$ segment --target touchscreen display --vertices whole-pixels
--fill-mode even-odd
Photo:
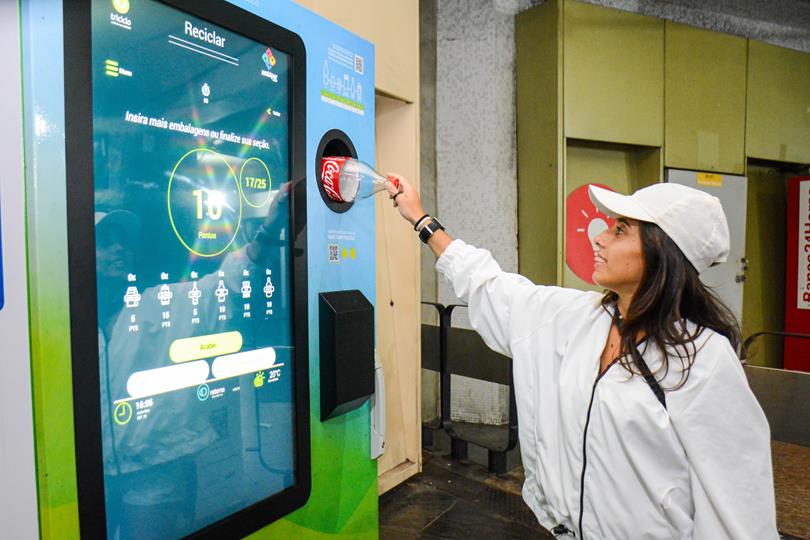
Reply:
[[[292,297],[292,251],[289,178],[289,56],[269,43],[262,43],[152,0],[105,0],[92,3],[92,115],[101,425],[108,538],[173,538],[187,535],[292,486],[295,480]]]

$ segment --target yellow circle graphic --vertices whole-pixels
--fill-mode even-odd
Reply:
[[[112,4],[115,10],[122,15],[127,13],[130,9],[130,4],[129,0],[112,0]]]
[[[174,233],[183,246],[192,253],[201,257],[212,257],[220,255],[228,249],[235,239],[240,228],[243,208],[241,191],[237,177],[229,163],[222,155],[208,148],[196,148],[183,155],[174,166],[169,180],[167,192],[167,203],[169,219]],[[190,155],[210,153],[227,166],[228,175],[235,185],[238,202],[238,213],[235,226],[225,246],[214,252],[204,252],[191,246],[186,240],[178,229],[172,209],[172,188],[178,168]],[[197,204],[199,214],[197,219],[202,219],[203,198],[203,189],[192,191],[195,195],[199,192],[199,200]],[[197,238],[203,238],[202,234],[212,234],[205,231],[198,230]],[[196,187],[205,182],[197,180]],[[226,227],[233,224],[226,220]],[[212,208],[208,206],[209,216]]]
[[[267,166],[264,161],[257,157],[252,157],[245,161],[240,168],[239,177],[239,186],[243,197],[246,203],[253,208],[259,208],[267,204],[270,200],[272,185],[272,179]],[[247,195],[243,186],[243,180],[247,181],[248,177],[244,177],[244,170],[247,164],[252,161],[256,161],[263,167],[267,175],[267,184],[265,189],[267,189],[267,196],[260,204],[256,205],[252,204]]]
[[[130,420],[133,412],[132,407],[129,402],[121,402],[116,405],[114,412],[114,419],[117,424],[122,426],[127,424]]]

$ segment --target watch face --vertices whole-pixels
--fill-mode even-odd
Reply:
[[[443,225],[435,217],[431,217],[427,224],[420,229],[419,233],[419,237],[422,241],[426,244],[429,239],[436,231],[440,230],[444,230]]]
[[[433,222],[429,222],[419,230],[419,237],[422,242],[427,243],[428,239],[432,236],[433,232],[432,226]]]

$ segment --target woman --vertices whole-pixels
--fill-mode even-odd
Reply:
[[[728,225],[717,198],[678,184],[657,184],[627,196],[590,186],[591,201],[603,212],[617,217],[615,225],[595,238],[594,281],[607,291],[603,294],[533,284],[524,277],[502,271],[489,252],[450,238],[435,218],[425,215],[413,186],[401,177],[398,192],[390,181],[386,185],[394,204],[439,258],[435,268],[449,280],[457,296],[469,305],[469,321],[491,348],[512,358],[522,457],[526,475],[522,495],[542,525],[559,536],[593,539],[777,539],[768,423],[749,388],[735,351],[740,346],[740,333],[732,313],[699,281],[698,273],[725,260],[729,249]]]

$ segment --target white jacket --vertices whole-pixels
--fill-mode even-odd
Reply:
[[[435,265],[451,283],[457,296],[469,305],[469,321],[491,348],[512,358],[522,458],[525,471],[523,498],[546,529],[562,524],[583,539],[638,540],[642,539],[755,540],[777,539],[769,428],[765,416],[748,386],[741,364],[726,338],[706,329],[695,343],[698,349],[687,383],[679,389],[666,392],[667,409],[662,406],[642,376],[633,376],[616,362],[599,377],[600,359],[613,318],[600,304],[600,293],[531,284],[527,278],[502,271],[489,252],[455,239]],[[651,345],[639,347],[652,373],[661,365],[662,352]],[[680,361],[671,359],[669,372],[660,385],[667,390],[681,380]]]

